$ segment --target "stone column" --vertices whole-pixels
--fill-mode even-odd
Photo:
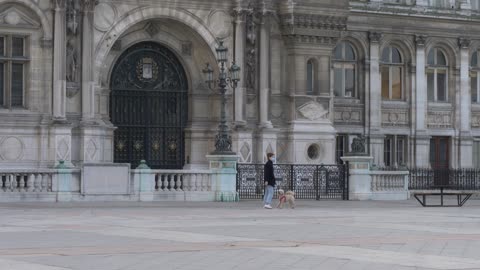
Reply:
[[[235,17],[235,61],[237,65],[241,67],[241,74],[245,74],[246,69],[245,60],[246,34],[246,10],[241,9],[237,9],[234,13]],[[245,126],[246,122],[244,118],[245,99],[246,91],[246,84],[245,80],[246,76],[241,76],[240,80],[234,94],[235,100],[235,104],[234,121],[237,126]]]
[[[83,10],[83,20],[82,43],[82,113],[82,122],[90,122],[94,117],[94,84],[93,80],[94,64],[93,58],[94,30],[93,22],[94,18],[94,9],[96,0],[85,0]]]
[[[460,116],[460,140],[459,167],[464,168],[473,167],[473,157],[472,159],[473,151],[473,139],[471,133],[471,95],[469,71],[469,50],[470,40],[462,38],[459,39],[460,53],[460,93],[459,97],[460,103],[455,106],[458,108]]]
[[[54,43],[53,88],[53,119],[59,121],[66,121],[66,0],[55,0],[55,13],[54,36]]]
[[[319,70],[319,79],[318,81],[320,89],[319,88],[320,95],[324,95],[328,96],[330,92],[330,55],[322,55],[321,57],[320,55]]]
[[[374,32],[369,33],[370,45],[370,66],[369,70],[370,84],[370,104],[369,108],[370,112],[370,141],[371,153],[374,159],[374,163],[380,166],[383,166],[383,151],[384,145],[383,136],[380,135],[381,129],[382,98],[381,93],[381,82],[379,60],[380,49],[379,46],[379,42],[382,34]]]
[[[259,100],[259,111],[260,115],[259,120],[259,126],[263,128],[272,128],[273,126],[268,117],[269,111],[270,77],[270,29],[269,18],[270,14],[267,12],[262,15],[262,18],[260,32],[260,70],[259,77],[260,75]]]
[[[428,101],[427,98],[427,83],[425,70],[426,64],[426,58],[425,45],[426,37],[421,35],[415,37],[416,45],[416,90],[414,94],[415,96],[415,104],[414,104],[416,113],[415,117],[415,147],[416,167],[429,167],[429,140],[430,138],[427,134],[427,129],[426,118]]]

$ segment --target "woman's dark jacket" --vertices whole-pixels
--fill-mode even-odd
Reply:
[[[273,164],[274,163],[270,160],[268,160],[264,166],[264,181],[268,182],[268,186],[269,185],[274,187],[276,183],[275,180]]]

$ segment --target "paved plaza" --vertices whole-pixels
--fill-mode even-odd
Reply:
[[[462,208],[422,208],[413,200],[398,202],[308,201],[299,201],[296,209],[270,210],[262,209],[260,202],[248,201],[237,203],[91,203],[61,204],[0,204],[0,270],[53,270],[76,269],[81,270],[220,269],[302,269],[349,270],[480,269],[480,201],[471,200]]]

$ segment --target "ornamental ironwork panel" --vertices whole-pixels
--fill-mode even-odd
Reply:
[[[145,159],[150,167],[156,169],[182,169],[185,159],[185,152],[184,131],[188,118],[188,86],[186,74],[180,62],[173,52],[159,44],[151,42],[144,42],[133,46],[125,51],[120,57],[113,70],[111,81],[110,114],[112,123],[118,128],[114,134],[114,162],[122,162],[131,163],[133,169],[137,167],[141,159]]]
[[[282,189],[285,191],[291,190],[295,192],[295,199],[313,199],[317,200],[326,199],[333,199],[348,200],[348,174],[346,165],[302,165],[280,164],[274,164],[274,172],[276,180],[276,184],[274,198],[277,198],[277,190]],[[241,199],[262,199],[264,194],[264,182],[263,178],[264,172],[264,164],[237,164],[237,191]]]

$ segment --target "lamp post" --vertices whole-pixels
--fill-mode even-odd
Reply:
[[[206,82],[211,90],[212,88],[212,84],[216,81],[218,84],[218,91],[221,95],[221,106],[220,123],[218,129],[218,134],[216,135],[215,146],[215,151],[210,154],[215,155],[235,155],[235,153],[231,150],[232,142],[229,129],[226,118],[226,110],[227,96],[226,98],[227,87],[229,86],[235,89],[240,79],[240,67],[233,62],[230,68],[225,67],[228,60],[228,48],[223,45],[223,41],[220,41],[219,45],[216,49],[218,63],[220,68],[219,72],[219,76],[217,80],[213,80],[213,71],[208,62],[203,72],[206,76]]]

